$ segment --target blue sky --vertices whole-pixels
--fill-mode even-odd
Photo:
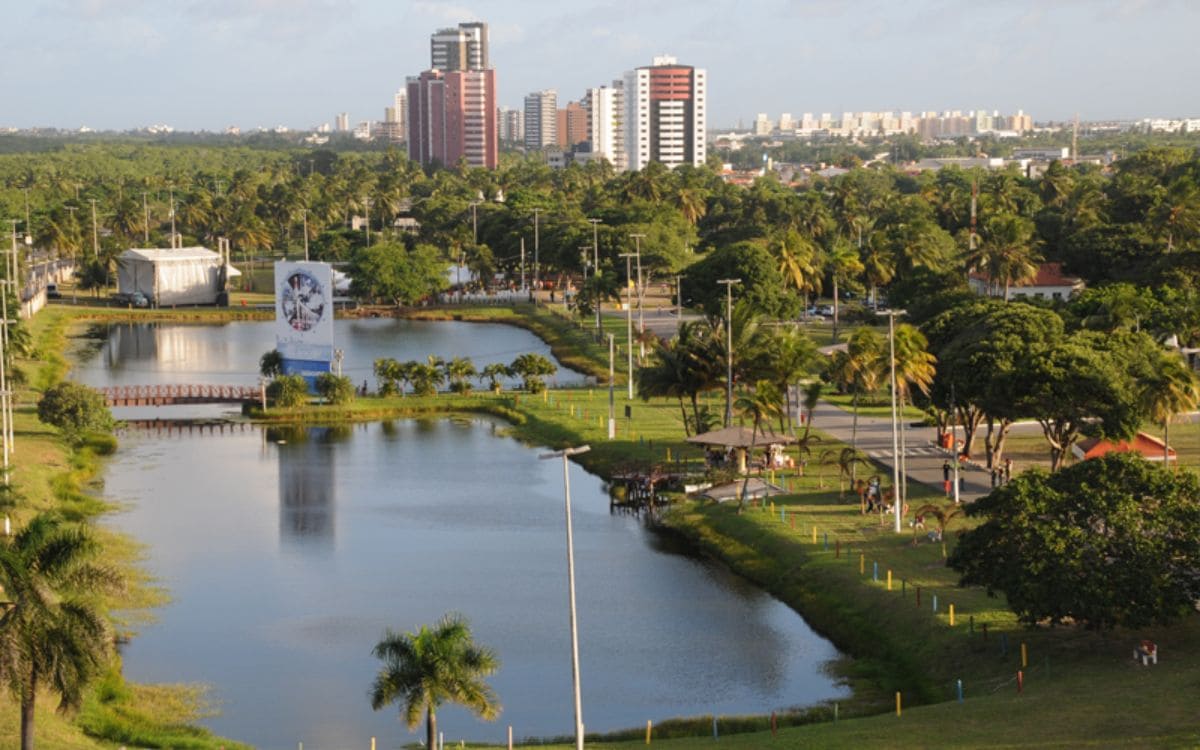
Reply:
[[[580,98],[586,86],[602,84],[662,53],[710,71],[710,127],[730,126],[764,111],[772,115],[868,110],[1023,109],[1039,120],[1070,118],[1076,111],[1085,119],[1200,115],[1200,58],[1194,51],[1200,24],[1200,0],[721,0],[454,0],[5,0],[5,58],[0,67],[0,126],[123,129],[158,123],[189,130],[284,125],[301,129],[332,120],[338,111],[348,111],[353,122],[379,118],[406,76],[428,67],[428,36],[434,29],[469,19],[491,24],[491,54],[502,105],[517,106],[528,91],[556,87],[560,100]]]

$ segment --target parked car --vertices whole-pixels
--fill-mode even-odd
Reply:
[[[817,310],[818,314],[826,316],[832,316],[834,312],[833,305],[821,305]]]
[[[142,292],[138,291],[116,294],[113,298],[118,304],[129,305],[140,308],[145,308],[149,306],[149,300]]]
[[[52,283],[47,285],[46,290],[47,299],[61,299],[62,295],[56,284]]]

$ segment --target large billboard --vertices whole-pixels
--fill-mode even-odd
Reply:
[[[329,372],[333,354],[333,291],[331,267],[328,263],[277,261],[275,265],[276,309],[276,346],[282,357],[284,374],[298,374],[304,376],[311,384],[319,374]]]

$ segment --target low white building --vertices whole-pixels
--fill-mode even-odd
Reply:
[[[121,294],[142,293],[154,306],[217,304],[220,293],[224,291],[227,279],[241,274],[230,265],[225,264],[220,254],[203,247],[163,248],[130,249],[118,256],[118,289]]]
[[[1021,297],[1056,300],[1066,300],[1086,285],[1081,278],[1063,274],[1061,263],[1052,262],[1040,264],[1034,277],[1019,284],[1010,285],[1008,292],[1008,299]],[[1004,285],[993,282],[985,273],[972,272],[969,277],[969,285],[974,292],[984,296],[1003,297],[1005,293]]]

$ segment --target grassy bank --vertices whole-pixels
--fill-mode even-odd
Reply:
[[[14,450],[12,458],[12,480],[21,498],[11,515],[16,528],[40,512],[56,511],[73,520],[91,521],[109,510],[108,505],[94,497],[103,457],[116,446],[111,439],[97,438],[74,448],[35,417],[38,393],[61,379],[67,371],[66,355],[72,325],[80,319],[81,310],[55,305],[28,321],[36,349],[30,358],[16,360],[20,379],[14,393]],[[129,746],[211,750],[242,747],[189,724],[207,712],[201,687],[180,685],[136,685],[125,682],[115,661],[112,669],[89,690],[82,709],[76,716],[63,716],[54,711],[57,701],[49,693],[37,696],[36,734],[39,747],[69,750]],[[150,608],[165,601],[165,595],[138,565],[142,551],[136,541],[97,526],[96,532],[102,544],[101,562],[123,571],[128,590],[109,602],[117,631],[126,637],[147,619]],[[19,746],[19,710],[6,689],[0,692],[0,750],[16,750]],[[123,312],[115,309],[111,314],[127,320]]]

